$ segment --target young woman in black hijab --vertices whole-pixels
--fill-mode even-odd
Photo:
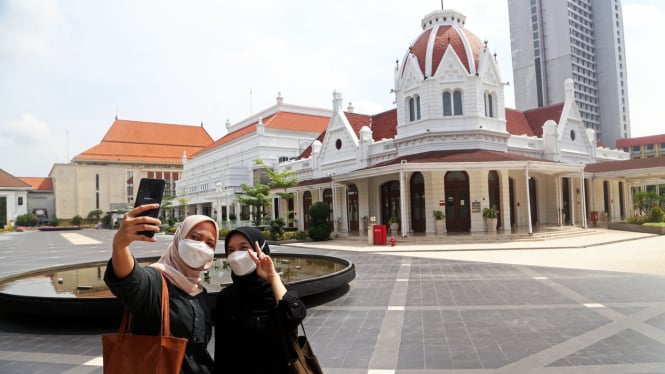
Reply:
[[[215,316],[215,373],[237,373],[258,374],[285,373],[288,360],[283,346],[280,329],[295,329],[306,316],[306,308],[298,297],[296,291],[285,286],[276,271],[270,255],[270,249],[261,232],[254,227],[241,227],[228,233],[225,240],[225,248],[228,263],[231,267],[233,284],[223,289],[217,296]]]

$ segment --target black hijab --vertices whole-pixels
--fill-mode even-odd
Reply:
[[[239,227],[231,231],[226,235],[224,244],[227,257],[228,255],[228,243],[230,238],[234,235],[242,235],[247,239],[256,254],[255,242],[258,242],[259,246],[264,254],[270,255],[270,248],[261,231],[253,227],[246,226],[244,227]],[[263,290],[266,286],[270,287],[269,283],[260,278],[255,269],[252,273],[241,276],[237,276],[235,273],[231,272],[231,277],[234,283],[239,286],[251,290],[259,291]]]

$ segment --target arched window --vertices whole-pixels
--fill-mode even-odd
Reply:
[[[456,90],[453,94],[454,110],[454,115],[461,115],[463,114],[462,103],[462,93],[460,90]]]
[[[452,109],[451,96],[450,92],[444,92],[443,95],[443,115],[446,116],[452,116]]]
[[[409,110],[409,121],[412,122],[418,120],[420,120],[421,116],[420,107],[420,99],[418,95],[413,96],[415,97],[409,98],[408,102]]]
[[[486,93],[485,96],[485,116],[493,118],[494,116],[494,104],[493,95],[490,93]]]

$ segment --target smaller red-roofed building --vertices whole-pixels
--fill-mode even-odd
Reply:
[[[28,194],[28,212],[34,213],[39,219],[41,224],[48,224],[53,217],[55,217],[55,205],[53,187],[51,178],[45,177],[19,177],[19,179],[28,184],[33,188]]]
[[[1,169],[0,170],[0,229],[8,225],[13,226],[17,216],[28,213],[28,195],[32,188],[30,184],[20,179]]]
[[[133,206],[139,179],[144,178],[154,178],[163,179],[167,182],[164,196],[174,196],[176,182],[181,178],[183,161],[191,159],[192,155],[210,145],[214,141],[202,125],[197,126],[126,120],[116,118],[100,143],[77,155],[67,164],[54,164],[49,174],[53,186],[55,201],[55,213],[60,218],[70,219],[76,215],[85,218],[92,210],[113,211],[124,211]]]
[[[665,156],[665,134],[647,136],[624,139],[618,139],[616,142],[616,147],[623,150],[625,152],[629,153],[632,159],[659,157]]]

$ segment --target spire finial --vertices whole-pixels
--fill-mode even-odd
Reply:
[[[443,0],[441,0],[441,9],[443,10],[444,9]]]

